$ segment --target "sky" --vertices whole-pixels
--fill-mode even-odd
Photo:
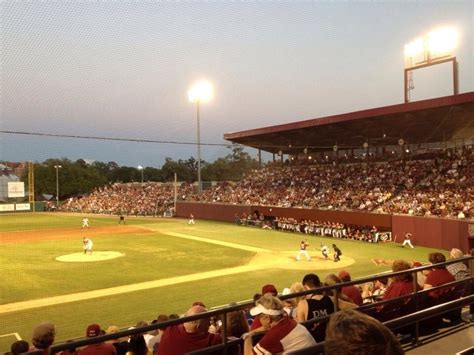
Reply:
[[[51,1],[2,0],[0,5],[1,47],[0,54],[0,130],[60,135],[111,137],[155,141],[155,143],[108,141],[0,133],[0,161],[43,161],[49,158],[89,159],[107,162],[114,161],[121,165],[161,167],[166,157],[185,160],[196,155],[196,107],[187,99],[187,92],[195,81],[204,78],[213,83],[215,93],[213,101],[200,105],[202,158],[210,162],[231,152],[222,136],[227,133],[403,103],[403,45],[439,26],[453,26],[460,36],[455,53],[459,63],[459,93],[473,91],[473,4],[472,0],[420,1],[232,1],[228,0],[186,1],[119,0],[87,1],[83,0]],[[452,94],[452,74],[448,65],[439,65],[415,72],[412,101]],[[256,150],[248,150],[253,157],[258,157]]]

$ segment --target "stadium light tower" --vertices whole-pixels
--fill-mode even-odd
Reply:
[[[140,165],[136,168],[140,171],[141,171],[141,182],[143,185],[144,179],[144,167]]]
[[[208,80],[202,80],[197,82],[189,89],[188,94],[189,101],[196,104],[197,124],[197,149],[198,171],[198,191],[199,195],[202,191],[201,174],[201,152],[200,129],[200,106],[201,102],[207,102],[213,99],[213,86]]]
[[[58,208],[59,204],[59,174],[58,172],[61,167],[62,169],[62,166],[60,165],[54,165],[55,170],[56,174],[56,205]]]
[[[452,55],[453,50],[457,47],[458,35],[456,29],[449,27],[445,27],[434,30],[423,36],[405,45],[404,52],[405,59],[404,80],[404,97],[405,103],[409,102],[409,92],[414,88],[412,80],[412,72],[417,69],[425,68],[434,65],[452,62],[453,80],[453,89],[454,95],[458,95],[458,65],[455,56]]]

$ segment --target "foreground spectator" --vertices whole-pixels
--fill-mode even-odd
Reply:
[[[352,301],[354,303],[359,306],[363,303],[363,301],[360,289],[356,286],[354,285],[350,285],[352,286],[346,286],[342,288],[342,293],[349,297]],[[341,270],[338,275],[342,282],[349,282],[351,281],[351,277],[349,273],[345,270]]]
[[[325,292],[331,299],[333,303],[338,305],[338,309],[347,309],[351,308],[352,309],[357,308],[357,306],[345,293],[339,292],[336,300],[336,293],[334,289],[333,290],[329,290]],[[343,283],[339,277],[334,274],[330,274],[326,276],[324,282],[324,286],[332,286]]]
[[[128,341],[124,338],[120,338],[118,339],[114,339],[107,342],[111,344],[115,347],[117,355],[125,355],[128,350],[129,346],[129,345]],[[106,333],[107,334],[111,334],[119,332],[119,327],[117,326],[112,325],[107,328]]]
[[[263,286],[261,290],[261,295],[264,295],[268,293],[274,296],[278,296],[278,292],[276,288],[273,284],[267,284]],[[251,327],[250,329],[253,330],[261,327],[261,325],[259,317],[255,317],[252,322]],[[255,295],[254,298],[255,300]]]
[[[278,298],[268,293],[262,296],[257,302],[257,306],[251,309],[251,314],[259,317],[262,327],[244,335],[244,355],[261,354],[276,354],[289,352],[305,348],[317,344],[306,328],[287,316],[282,303]],[[265,331],[265,335],[260,340],[253,348],[252,343],[252,335],[261,331]]]
[[[297,309],[297,318],[298,322],[304,322],[308,320],[326,317],[333,313],[334,313],[334,305],[331,299],[327,295],[323,295],[320,291],[315,291],[310,298],[301,300],[298,304]],[[322,321],[313,324],[310,329],[311,333],[315,339],[315,340],[319,342],[324,340],[326,327],[326,322]],[[303,277],[302,283],[306,290],[316,289],[322,286],[319,277],[314,274],[308,274]]]
[[[389,281],[389,285],[383,296],[383,300],[393,299],[398,297],[408,295],[414,292],[413,276],[410,272],[405,274],[392,277]],[[395,260],[392,265],[392,272],[398,272],[411,269],[411,265],[407,262],[403,260]]]
[[[393,333],[384,325],[375,319],[369,316],[354,310],[345,310],[336,313],[331,316],[327,329],[324,350],[325,354],[338,355],[345,355],[349,354],[354,355],[395,355],[404,354],[400,344]]]
[[[129,343],[129,351],[125,354],[128,355],[152,355],[147,346],[146,343],[144,336],[141,334],[135,334],[130,336]]]
[[[81,349],[76,353],[79,355],[116,355],[116,351],[114,346],[112,344],[103,342],[99,342],[99,343],[88,345]],[[97,324],[90,324],[86,330],[86,337],[90,338],[95,337],[101,335],[101,327]]]
[[[170,326],[166,328],[162,336],[158,350],[158,355],[178,355],[216,345],[221,343],[221,338],[219,335],[209,333],[208,330],[210,323],[209,319],[205,318]],[[201,306],[192,306],[185,314],[185,316],[191,316],[207,312],[205,308]]]
[[[462,262],[457,262],[459,263],[454,263],[446,266],[446,268],[454,277],[456,281],[462,280],[468,277],[469,277],[469,271],[467,265]],[[464,257],[462,251],[456,248],[453,248],[450,252],[450,257],[448,257],[452,260]]]
[[[29,351],[33,351],[42,350],[44,355],[49,354],[49,348],[54,342],[55,337],[56,333],[55,328],[53,324],[48,322],[45,322],[38,325],[33,329],[32,340],[32,346]]]
[[[433,252],[435,253],[430,253],[428,258],[433,267],[432,271],[430,271],[426,278],[425,284],[423,289],[428,289],[448,283],[456,281],[455,280],[454,276],[448,271],[444,265],[442,266],[436,264],[442,263],[447,261],[443,254],[438,252]],[[449,286],[448,288],[442,288],[429,292],[429,296],[433,299],[438,299],[443,296],[447,294],[450,290]]]
[[[14,342],[11,346],[9,355],[16,355],[28,352],[29,350],[29,344],[28,342],[23,340],[21,340]]]
[[[155,334],[148,344],[147,344],[149,349],[151,348],[153,354],[157,354],[162,335],[163,335],[164,329],[157,329]],[[169,320],[169,319],[168,315],[160,314],[155,321],[151,322],[154,324],[157,323],[161,323]]]

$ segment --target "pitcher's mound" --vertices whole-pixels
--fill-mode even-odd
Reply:
[[[55,259],[62,262],[90,262],[108,260],[120,257],[124,255],[123,253],[112,251],[94,251],[92,254],[76,253],[65,255],[60,256]]]

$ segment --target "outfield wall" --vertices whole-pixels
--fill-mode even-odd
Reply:
[[[251,206],[212,203],[186,202],[177,202],[176,207],[176,216],[187,218],[191,214],[193,214],[195,218],[200,219],[215,220],[219,221],[234,222],[236,213],[239,217],[244,213],[248,215],[251,213]]]
[[[235,215],[250,214],[258,211],[266,216],[281,217],[292,217],[298,220],[304,219],[337,222],[365,226],[374,226],[392,231],[393,238],[397,237],[397,242],[401,242],[406,232],[413,233],[413,241],[415,245],[446,249],[458,248],[465,252],[474,247],[474,222],[452,219],[447,219],[432,217],[420,217],[401,215],[378,214],[370,213],[291,208],[285,208],[261,206],[253,206],[191,202],[176,202],[176,216],[187,218],[191,213],[198,219],[204,219],[231,222],[235,221]]]
[[[474,225],[474,222],[470,222],[462,220],[438,218],[434,217],[419,217],[399,215],[392,215],[392,235],[397,237],[397,241],[401,241],[405,233],[409,232],[413,234],[413,240],[414,245],[426,246],[447,249],[457,248],[465,252],[472,248],[474,240],[469,238],[469,224]]]

